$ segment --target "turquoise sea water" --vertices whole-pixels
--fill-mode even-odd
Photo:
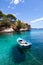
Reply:
[[[0,34],[0,65],[43,65],[43,30],[30,30],[32,31],[23,32],[19,34],[20,33],[14,34],[15,33],[10,33]],[[17,47],[17,41],[16,41],[18,37],[21,37],[28,41],[30,41],[32,44],[31,48],[27,49],[21,49]]]

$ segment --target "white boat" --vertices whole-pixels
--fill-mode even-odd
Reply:
[[[17,42],[20,47],[28,48],[33,44],[29,42],[28,42],[21,38],[19,38],[18,37]]]

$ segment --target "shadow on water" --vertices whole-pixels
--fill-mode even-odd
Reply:
[[[12,52],[11,56],[12,54],[12,59],[14,63],[19,63],[25,61],[26,56],[23,50],[16,46],[14,46],[13,48],[12,46],[12,50],[11,54]]]
[[[21,34],[21,32],[16,32],[17,34]]]

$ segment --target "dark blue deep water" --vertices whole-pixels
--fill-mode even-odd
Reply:
[[[0,34],[0,65],[43,65],[43,30],[32,30],[30,31],[25,32],[14,34],[16,33],[8,33]],[[32,44],[31,48],[27,49],[22,49],[18,47],[17,46],[17,41],[16,41],[18,37],[21,37],[27,41],[30,41]]]

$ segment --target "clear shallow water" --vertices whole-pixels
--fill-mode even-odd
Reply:
[[[11,33],[5,34],[0,34],[0,65],[43,65],[43,30],[33,30],[25,32],[24,32],[20,34],[15,34]],[[28,41],[29,41],[33,44],[32,45],[30,49],[25,49],[23,50],[18,48],[17,45],[17,41],[16,41],[18,37],[21,37]]]

